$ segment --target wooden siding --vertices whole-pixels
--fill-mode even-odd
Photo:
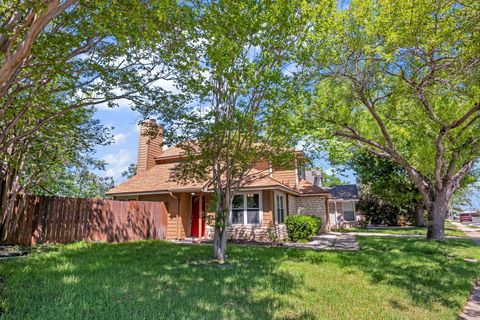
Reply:
[[[183,237],[187,237],[191,236],[191,206],[192,198],[190,194],[188,193],[181,193],[180,196],[180,214],[179,216],[181,220],[180,224]]]
[[[296,170],[279,170],[277,171],[273,171],[273,178],[284,184],[288,185],[290,187],[295,187],[297,182]]]
[[[145,201],[159,201],[164,202],[167,208],[168,214],[167,235],[167,239],[181,239],[190,236],[190,206],[189,202],[191,198],[190,194],[186,193],[173,193],[173,198],[170,194],[154,195],[140,195],[138,200]]]
[[[262,226],[266,227],[269,226],[273,225],[273,191],[269,190],[263,190],[262,192],[263,208],[263,221]]]

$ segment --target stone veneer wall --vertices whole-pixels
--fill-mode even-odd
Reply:
[[[318,216],[324,218],[326,210],[325,209],[325,198],[320,196],[310,196],[308,197],[298,197],[296,201],[297,207],[297,214],[309,215],[313,215]]]
[[[321,217],[322,221],[320,232],[322,233],[330,229],[325,225],[326,217],[326,213],[325,198],[321,196],[310,196],[306,197],[297,197],[297,214],[306,215],[311,215]]]
[[[287,229],[285,224],[279,224],[274,226],[266,226],[244,225],[230,225],[228,228],[229,240],[255,241],[260,242],[265,242],[282,241],[288,238]],[[213,240],[214,232],[214,228],[210,226],[207,226],[206,233],[206,237]]]
[[[290,195],[287,195],[288,205],[288,214],[297,214],[297,199],[298,197]]]

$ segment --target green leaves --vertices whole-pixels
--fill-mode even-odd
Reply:
[[[479,27],[478,4],[471,2],[459,4],[453,1],[362,1],[353,0],[347,9],[328,13],[330,29],[322,26],[312,28],[308,40],[313,58],[302,59],[301,64],[312,65],[315,90],[314,103],[308,109],[311,119],[316,119],[317,128],[309,131],[313,137],[331,138],[336,137],[392,159],[430,179],[434,179],[434,171],[439,170],[444,175],[451,175],[480,157],[480,143],[476,137],[480,127],[478,79],[480,68],[477,32]],[[441,154],[441,161],[435,161],[436,154]],[[463,118],[461,126],[454,125]],[[338,144],[337,139],[333,139],[331,144]],[[313,16],[318,12],[313,8]]]
[[[286,150],[291,151],[295,146],[299,137],[298,101],[302,101],[302,79],[289,69],[294,67],[292,50],[299,42],[305,21],[299,8],[286,1],[268,2],[234,1],[212,2],[194,1],[191,5],[191,25],[186,25],[183,32],[191,37],[183,46],[178,48],[172,60],[166,64],[177,71],[175,80],[183,95],[190,100],[182,106],[168,105],[158,105],[152,108],[139,108],[146,116],[157,115],[167,130],[167,143],[178,144],[191,156],[177,168],[177,179],[211,179],[211,172],[217,170],[217,177],[223,177],[233,185],[244,179],[253,164],[260,159],[282,158]],[[304,5],[304,1],[297,1],[299,5]]]

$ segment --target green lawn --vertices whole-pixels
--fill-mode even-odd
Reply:
[[[334,231],[345,232],[360,232],[388,234],[393,234],[416,235],[425,235],[426,237],[427,231],[427,227],[387,227],[379,229],[373,229],[367,228],[367,229],[356,227],[352,227],[347,229],[337,229]],[[463,237],[467,236],[463,231],[459,230],[452,224],[447,220],[445,226],[445,236],[458,236]]]
[[[174,244],[156,241],[148,241],[119,244],[79,243],[48,248],[44,252],[32,253],[28,257],[0,262],[0,309],[1,319],[455,319],[466,301],[475,278],[480,276],[479,265],[465,262],[463,258],[480,258],[480,248],[468,240],[451,240],[446,243],[427,242],[420,239],[405,239],[377,237],[362,237],[358,239],[363,250],[356,252],[323,252],[295,249],[234,246],[229,247],[229,266],[223,268],[207,263],[212,247]]]

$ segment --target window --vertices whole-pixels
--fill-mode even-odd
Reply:
[[[243,195],[235,195],[232,201],[232,224],[243,224],[244,222],[244,202]]]
[[[244,194],[238,194],[234,196],[232,201],[231,224],[260,224],[260,193],[246,193]]]
[[[354,207],[352,202],[343,202],[342,204],[343,216],[345,221],[354,221],[355,219],[354,211]]]
[[[276,200],[275,205],[277,218],[277,222],[280,223],[284,223],[285,217],[285,213],[284,196],[279,194],[276,194],[275,198]]]

